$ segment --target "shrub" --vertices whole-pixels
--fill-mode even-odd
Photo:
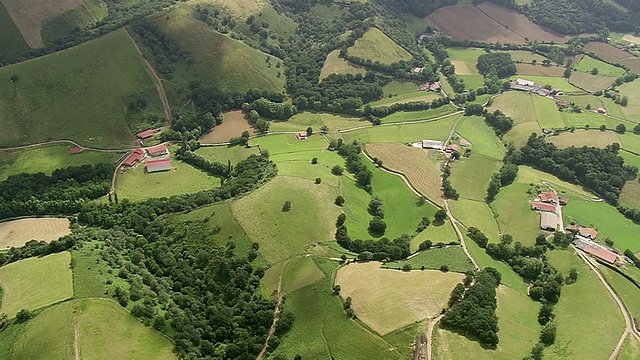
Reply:
[[[345,202],[345,200],[343,196],[339,195],[340,196],[337,196],[334,203],[338,206],[343,206],[343,205]]]

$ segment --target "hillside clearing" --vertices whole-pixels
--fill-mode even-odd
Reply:
[[[495,133],[486,123],[483,117],[477,116],[464,116],[456,128],[456,132],[471,143],[472,154],[477,154],[491,157],[497,160],[502,160],[505,153],[505,149],[499,138],[495,134]]]
[[[371,60],[372,61],[377,61],[383,64],[391,64],[403,60],[408,61],[412,59],[411,54],[392,40],[380,30],[374,27],[367,31],[362,38],[358,39],[353,46],[349,48],[348,53],[349,55]]]
[[[197,0],[193,2],[196,4],[202,3],[204,4],[212,2],[224,8],[231,14],[234,19],[246,20],[246,18],[253,14],[258,14],[262,10],[266,3],[262,0]]]
[[[20,309],[35,310],[53,303],[67,299],[73,296],[72,274],[70,267],[72,255],[68,252],[63,252],[39,258],[30,258],[22,260],[0,267],[0,285],[4,291],[0,312],[5,313],[12,319]]]
[[[486,191],[492,174],[500,169],[502,162],[496,159],[485,156],[472,154],[470,158],[463,158],[455,162],[451,168],[452,174],[450,178],[453,187],[458,191],[461,198],[483,201],[486,195]]]
[[[560,148],[565,148],[573,146],[578,147],[586,146],[593,147],[603,148],[614,143],[621,143],[615,132],[611,131],[583,130],[579,129],[572,132],[564,132],[556,136],[552,136],[548,138],[548,141]]]
[[[22,35],[13,22],[0,1],[0,48],[4,50],[0,55],[0,62],[7,62],[18,58],[27,51],[30,50]]]
[[[621,107],[622,112],[626,118],[635,122],[640,122],[640,80],[637,79],[632,82],[623,84],[619,87],[619,91],[622,96],[628,96],[628,105],[625,107]]]
[[[590,92],[595,92],[599,90],[603,90],[607,88],[612,85],[616,78],[611,76],[593,75],[587,72],[573,71],[569,79],[570,83],[580,88]]]
[[[329,53],[322,68],[320,75],[320,81],[332,74],[365,74],[365,69],[361,67],[356,66],[343,59],[339,57],[339,50],[335,50]]]
[[[437,225],[432,223],[424,230],[418,234],[412,239],[410,244],[412,253],[418,251],[420,243],[426,240],[431,240],[433,245],[439,242],[446,244],[459,241],[451,223],[450,220],[446,220],[442,225]],[[440,269],[439,265],[438,267],[434,267],[434,269]]]
[[[423,271],[423,269],[429,269],[440,270],[442,266],[447,266],[448,271],[463,273],[474,270],[474,265],[466,255],[461,246],[447,246],[443,248],[433,248],[429,250],[422,251],[410,259],[399,261],[386,263],[381,267],[401,270],[406,264],[411,265],[412,271]]]
[[[598,69],[598,75],[617,78],[625,75],[626,71],[622,68],[612,65],[596,59],[585,54],[577,64],[575,64],[574,69],[580,72],[590,73],[594,68]]]
[[[28,219],[22,219],[4,222],[0,222],[0,249],[23,246],[27,241],[34,240],[40,240],[48,242],[54,240],[71,233],[69,226],[69,220],[65,218],[30,218]]]
[[[222,124],[216,126],[208,133],[203,135],[200,140],[201,142],[206,144],[225,143],[229,142],[231,137],[240,137],[244,131],[248,131],[252,135],[257,134],[257,130],[250,125],[244,113],[240,110],[235,110],[224,113],[224,116]]]
[[[462,280],[463,275],[455,273],[447,273],[431,270],[406,272],[380,268],[380,263],[376,262],[353,263],[341,268],[337,274],[335,283],[341,285],[341,296],[353,298],[353,309],[359,318],[379,334],[384,335],[394,330],[426,318],[435,317],[446,304],[450,292],[456,284]]]

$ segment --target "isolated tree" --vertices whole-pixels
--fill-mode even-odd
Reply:
[[[626,131],[626,126],[623,124],[618,124],[615,129],[617,130],[615,131],[621,134],[624,134]]]
[[[318,163],[318,159],[319,158],[316,157],[312,158],[311,163],[312,164],[316,164]]]
[[[595,67],[591,70],[591,74],[594,75],[598,75],[599,71],[597,67]]]
[[[292,209],[292,205],[291,201],[288,200],[284,202],[282,209],[283,212],[287,212],[291,210]]]
[[[442,209],[441,209],[437,211],[434,216],[434,222],[441,223],[443,223],[448,217],[446,211]]]
[[[333,289],[333,294],[335,295],[339,295],[339,294],[341,290],[341,286],[336,284],[336,285],[333,286],[332,291]]]
[[[550,321],[545,325],[541,331],[540,338],[540,342],[546,346],[550,346],[551,345],[555,342],[557,327],[554,321]]]
[[[343,168],[341,166],[337,165],[336,165],[331,169],[331,173],[334,175],[339,176],[343,174]]]
[[[319,178],[315,178],[314,183],[316,184],[320,184],[321,182],[321,178],[317,177]]]
[[[424,251],[430,249],[432,246],[432,241],[428,239],[419,244],[419,249],[420,251]]]
[[[548,59],[544,59],[542,62],[544,66],[550,66],[552,62],[550,62],[552,61]]]
[[[379,236],[383,235],[386,231],[387,225],[384,220],[380,217],[379,216],[375,216],[369,223],[369,227],[368,229],[371,234]]]
[[[449,270],[449,269],[448,265],[445,264],[441,265],[440,270],[440,271],[444,272],[448,272]]]
[[[26,309],[21,309],[16,315],[16,321],[19,323],[24,322],[28,320],[33,317],[33,316],[32,312]]]
[[[636,125],[633,129],[633,133],[637,135],[640,135],[640,124]]]
[[[566,278],[565,281],[566,284],[572,284],[576,282],[578,277],[577,267],[572,267],[569,269],[569,273]]]
[[[402,268],[402,272],[403,271],[407,272],[412,270],[412,265],[410,264],[404,264]]]
[[[326,134],[329,130],[329,128],[325,125],[323,125],[320,129],[320,130],[322,134]]]
[[[306,130],[308,136],[311,136],[313,134],[313,130],[312,127],[308,127]]]
[[[19,76],[15,74],[13,74],[10,78],[10,83],[15,83],[19,81]]]
[[[335,202],[334,200],[335,205],[339,206],[343,206],[343,205],[345,202],[344,196],[340,195],[336,197]]]
[[[602,124],[599,129],[600,131],[604,131],[608,128],[605,127],[607,126],[603,124],[603,126]]]
[[[382,218],[384,218],[383,202],[382,201],[379,197],[375,196],[373,196],[370,201],[367,209],[370,215],[375,216]]]
[[[626,96],[624,96],[620,98],[619,105],[620,105],[624,107],[626,107],[628,104],[628,97]]]

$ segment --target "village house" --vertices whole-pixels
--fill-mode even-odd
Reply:
[[[465,147],[471,146],[471,143],[465,139],[464,138],[460,138],[459,142],[460,146]]]
[[[454,144],[450,144],[445,148],[445,152],[450,153],[456,151],[460,152],[460,147],[458,145]]]
[[[577,248],[602,260],[606,262],[611,264],[615,264],[618,259],[618,254],[612,251],[601,245],[582,237],[578,236],[572,241]]]
[[[131,167],[143,159],[145,155],[143,150],[141,149],[137,149],[131,153],[124,161],[123,164],[126,166]]]
[[[301,131],[297,133],[296,132],[296,136],[297,140],[307,140],[308,138],[308,133],[305,131]]]
[[[568,229],[572,231],[576,231],[580,236],[593,240],[595,240],[598,235],[598,231],[596,229],[588,227],[584,227],[577,225],[571,225]]]
[[[556,210],[556,206],[552,204],[545,203],[537,201],[533,201],[532,200],[531,205],[532,210],[537,210],[551,212],[555,212]]]
[[[539,197],[540,201],[546,203],[558,204],[560,202],[556,193],[552,191],[548,191],[550,192],[545,192],[540,194]]]

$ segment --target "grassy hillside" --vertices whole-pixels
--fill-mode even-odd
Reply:
[[[70,138],[86,146],[111,147],[128,145],[133,139],[132,133],[147,125],[145,119],[149,114],[163,114],[160,101],[150,76],[131,42],[122,31],[118,31],[79,46],[40,58],[0,69],[0,125],[3,130],[0,146],[27,144],[61,138]],[[129,110],[127,105],[138,100],[148,103],[144,110]]]
[[[3,5],[0,2],[0,63],[16,59],[29,49],[28,45],[6,11]]]
[[[182,62],[178,64],[172,80],[186,87],[190,81],[197,79],[206,84],[217,85],[220,89],[230,91],[244,91],[255,88],[277,92],[283,91],[285,82],[284,68],[277,69],[275,64],[282,61],[271,56],[271,67],[266,61],[268,55],[252,48],[244,43],[232,39],[217,32],[205,24],[196,20],[192,16],[192,9],[190,5],[183,5],[175,8],[169,13],[156,17],[153,21],[158,27],[179,44],[182,50],[190,52],[193,58],[193,62],[190,66]]]
[[[66,38],[76,33],[78,28],[83,29],[95,24],[95,20],[84,6],[79,6],[53,18],[47,20],[42,24],[41,35],[43,43],[48,44],[55,43],[57,40]]]
[[[387,36],[380,30],[376,28],[372,28],[366,32],[362,38],[358,39],[352,47],[348,51],[349,55],[380,62],[384,64],[389,64],[403,60],[409,61],[412,57],[410,53],[405,50]]]

